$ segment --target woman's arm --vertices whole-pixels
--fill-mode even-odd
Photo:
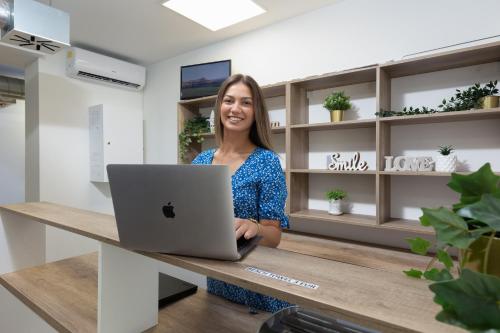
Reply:
[[[252,238],[258,235],[263,237],[259,243],[261,245],[271,247],[276,247],[279,245],[281,238],[281,233],[280,222],[275,220],[261,220],[259,225],[247,219],[242,219],[236,218],[235,221],[236,235],[236,239],[242,236],[248,239]]]

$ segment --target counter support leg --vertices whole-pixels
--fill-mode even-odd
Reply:
[[[0,214],[0,274],[8,273],[29,267],[37,266],[45,263],[45,225],[10,212],[2,211]]]
[[[114,333],[141,332],[158,324],[158,269],[153,259],[113,246],[100,242],[98,288],[98,333]]]

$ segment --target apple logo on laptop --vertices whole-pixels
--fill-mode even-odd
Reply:
[[[168,204],[162,208],[164,216],[168,218],[174,218],[175,216],[174,210],[174,206],[170,204],[172,203],[170,202],[168,202]]]

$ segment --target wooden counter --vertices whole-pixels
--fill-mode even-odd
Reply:
[[[400,252],[326,240],[290,234],[285,234],[279,249],[259,247],[239,262],[231,262],[152,253],[140,253],[146,256],[275,297],[306,307],[318,309],[326,313],[354,321],[385,332],[464,332],[456,328],[436,321],[434,317],[440,308],[432,301],[433,295],[428,288],[428,281],[409,279],[401,273],[401,269],[412,267],[422,267],[426,260],[417,256]],[[27,203],[2,207],[0,209],[116,246],[120,247],[114,216],[110,216],[48,203]],[[247,270],[248,266],[318,285],[318,289],[310,289],[258,275]]]

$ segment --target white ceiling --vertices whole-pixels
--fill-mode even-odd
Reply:
[[[51,5],[70,14],[71,30],[71,45],[88,49],[136,63],[146,65],[244,33],[333,3],[338,0],[253,0],[268,11],[267,13],[216,32],[211,31],[166,8],[161,6],[162,0],[37,0],[43,3]]]

